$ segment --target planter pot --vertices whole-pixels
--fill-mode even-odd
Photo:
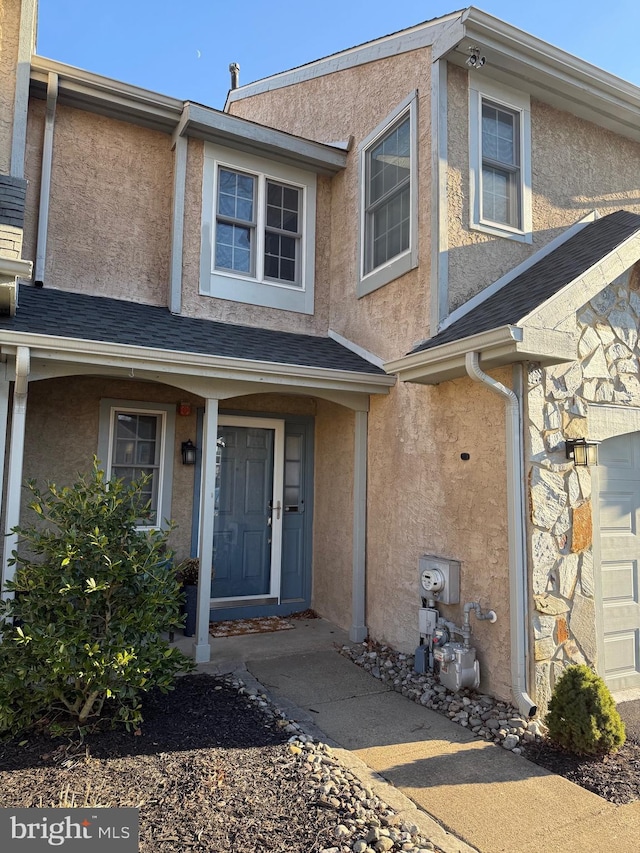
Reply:
[[[184,585],[185,600],[184,609],[186,615],[184,628],[183,630],[184,636],[191,637],[195,636],[196,627],[197,605],[197,585]]]

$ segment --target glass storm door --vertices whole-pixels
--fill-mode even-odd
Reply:
[[[280,599],[282,538],[282,516],[284,422],[279,420],[222,416],[219,422],[216,470],[212,595],[213,600],[229,603],[239,599]]]

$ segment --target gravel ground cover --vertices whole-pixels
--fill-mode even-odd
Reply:
[[[306,736],[254,690],[248,690],[238,678],[217,679],[207,675],[191,675],[178,679],[175,690],[168,694],[153,693],[144,701],[144,723],[138,733],[117,729],[91,734],[82,742],[72,738],[53,739],[35,735],[0,744],[0,800],[4,806],[128,806],[140,808],[140,853],[183,853],[188,850],[215,853],[249,853],[256,851],[288,853],[377,853],[392,851],[415,853],[438,850],[410,821],[403,820],[336,758],[331,748]]]
[[[440,713],[484,739],[491,740],[506,749],[524,756],[535,763],[569,780],[615,804],[624,804],[640,799],[640,746],[638,712],[633,703],[622,703],[618,709],[627,724],[627,742],[617,753],[600,758],[578,757],[558,748],[544,739],[546,728],[540,720],[525,720],[513,706],[469,690],[452,693],[439,684],[433,673],[418,674],[413,670],[414,656],[399,653],[388,647],[367,641],[361,645],[341,647],[343,654],[403,695],[424,706]]]

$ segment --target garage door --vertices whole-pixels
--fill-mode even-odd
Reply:
[[[600,671],[612,691],[640,687],[640,612],[638,575],[640,556],[640,433],[636,432],[608,439],[599,447],[599,494],[600,578],[601,652]]]

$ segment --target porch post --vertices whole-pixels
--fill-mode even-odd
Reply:
[[[199,574],[196,631],[196,637],[193,647],[194,659],[196,663],[209,662],[211,655],[209,629],[214,525],[216,467],[218,422],[218,400],[208,398],[205,402],[205,409],[203,427],[200,502],[200,526],[198,552],[199,562]]]
[[[353,549],[352,596],[352,622],[349,634],[351,642],[361,642],[369,635],[365,620],[366,572],[366,515],[367,493],[367,447],[368,413],[364,411],[355,411],[354,469]]]
[[[5,589],[6,581],[13,579],[16,567],[7,565],[13,551],[17,548],[18,535],[9,531],[19,523],[24,453],[24,446],[28,381],[30,366],[30,350],[26,347],[17,347],[13,404],[6,497],[4,512],[4,525],[5,533],[2,557],[2,598],[13,597]]]

